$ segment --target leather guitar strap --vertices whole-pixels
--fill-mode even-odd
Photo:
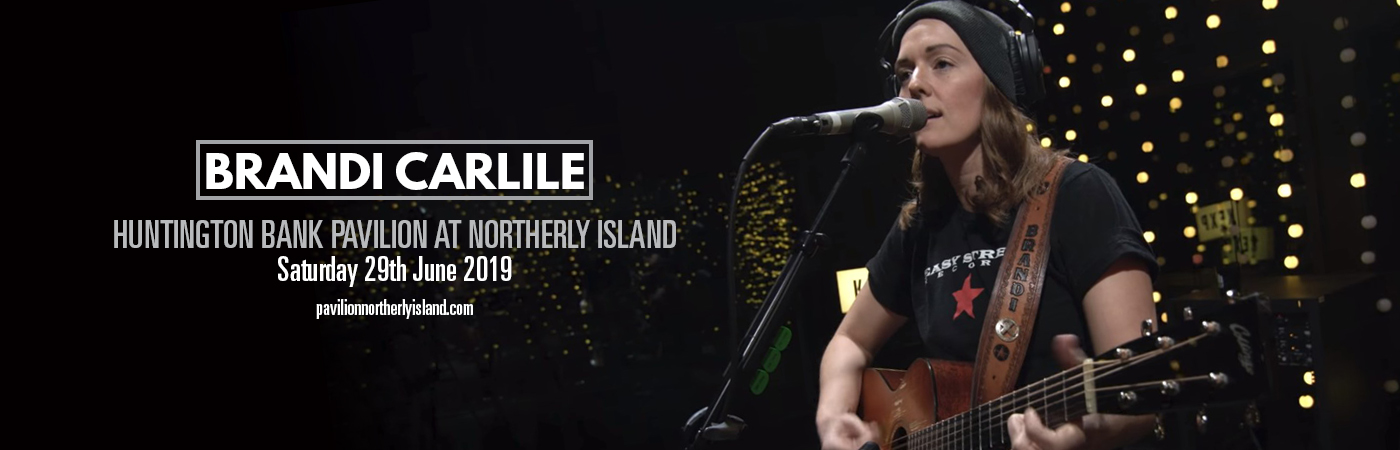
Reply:
[[[984,323],[973,371],[972,405],[976,406],[999,397],[1014,390],[1032,334],[1050,251],[1049,227],[1060,178],[1071,159],[1062,156],[1057,158],[1053,166],[1035,192],[1020,206],[1018,216],[1008,241],[993,293],[984,316]]]

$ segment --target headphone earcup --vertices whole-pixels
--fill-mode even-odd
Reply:
[[[1042,56],[1036,39],[1033,35],[1027,34],[1017,35],[1013,34],[1015,53],[1013,63],[1017,73],[1017,85],[1021,86],[1018,101],[1023,107],[1028,109],[1045,97],[1045,91]]]

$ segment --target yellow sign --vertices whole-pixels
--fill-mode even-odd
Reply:
[[[1242,229],[1238,235],[1230,236],[1229,243],[1223,247],[1224,262],[1228,264],[1241,263],[1256,264],[1261,260],[1272,259],[1274,243],[1273,236],[1273,229],[1269,227],[1250,227]]]
[[[1233,234],[1231,228],[1244,227],[1251,215],[1250,210],[1246,205],[1247,199],[1239,201],[1227,201],[1204,206],[1200,208],[1196,214],[1198,237],[1201,242],[1206,242]]]
[[[856,297],[861,290],[865,285],[868,273],[866,268],[862,267],[860,268],[838,271],[837,274],[838,289],[841,312],[844,314],[848,312]]]

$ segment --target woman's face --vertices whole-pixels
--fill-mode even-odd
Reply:
[[[901,85],[900,96],[918,100],[928,109],[929,117],[924,127],[914,135],[917,147],[930,156],[945,155],[950,148],[973,148],[980,143],[980,128],[986,77],[960,37],[945,22],[935,19],[922,19],[910,26],[901,39],[895,71]]]

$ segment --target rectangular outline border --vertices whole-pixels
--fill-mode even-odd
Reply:
[[[593,200],[594,188],[593,140],[196,140],[196,200],[589,200]],[[589,167],[588,196],[356,196],[201,196],[201,175],[202,161],[201,146],[205,144],[358,144],[373,145],[396,144],[468,144],[473,145],[558,144],[588,144]]]

